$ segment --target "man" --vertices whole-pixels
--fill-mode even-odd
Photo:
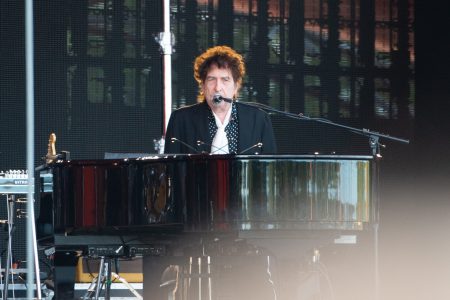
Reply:
[[[173,112],[169,121],[165,139],[165,153],[200,153],[223,154],[276,154],[276,147],[272,124],[267,114],[261,110],[236,101],[245,73],[245,66],[242,56],[228,46],[217,46],[207,50],[196,58],[194,65],[194,76],[199,85],[199,103],[181,108]]]

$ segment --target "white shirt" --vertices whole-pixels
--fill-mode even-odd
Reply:
[[[213,114],[215,118],[216,126],[218,127],[211,146],[211,154],[229,154],[228,139],[225,132],[225,128],[228,124],[230,120],[231,116],[232,109],[231,105],[226,115],[223,123],[222,123],[217,115],[213,112]]]

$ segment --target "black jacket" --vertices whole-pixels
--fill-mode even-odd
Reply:
[[[172,112],[167,129],[165,139],[165,153],[180,154],[210,152],[212,140],[208,131],[208,124],[209,108],[206,102],[196,104],[181,108]],[[237,113],[239,120],[238,154],[276,154],[276,145],[271,121],[268,115],[263,111],[257,108],[247,106],[238,102],[234,102],[237,106]],[[258,143],[263,143],[262,148],[252,147]],[[174,137],[179,141],[171,141]],[[200,140],[200,145],[197,144]],[[184,143],[190,146],[183,145]]]

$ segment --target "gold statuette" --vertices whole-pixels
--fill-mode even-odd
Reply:
[[[57,158],[56,151],[55,142],[56,144],[56,135],[53,133],[51,133],[49,137],[48,148],[48,149],[46,157],[46,163],[49,164],[53,162]]]

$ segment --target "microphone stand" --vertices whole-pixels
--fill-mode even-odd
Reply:
[[[260,142],[258,143],[257,143],[241,151],[239,154],[244,154],[249,151],[257,147],[258,147],[260,150],[263,145],[264,144]]]
[[[187,143],[181,140],[174,137],[172,137],[170,142],[173,143],[178,142],[183,145],[190,149],[191,150],[195,151],[195,153],[200,153],[200,151]]]
[[[218,147],[214,145],[206,143],[200,140],[197,141],[197,146],[208,146],[211,150],[209,154],[229,154],[227,153],[217,153],[215,152],[222,151],[224,147],[228,146],[230,144],[223,145],[222,147]],[[215,150],[213,152],[212,149],[214,146]]]
[[[312,121],[327,124],[336,127],[342,128],[354,133],[365,136],[369,138],[369,143],[372,153],[373,157],[381,158],[381,154],[380,149],[381,147],[385,148],[386,146],[380,143],[378,139],[382,138],[403,143],[409,144],[409,140],[375,132],[365,128],[361,129],[356,128],[348,126],[333,122],[327,119],[321,118],[316,118],[308,117],[302,114],[296,114],[279,110],[267,105],[259,103],[253,102],[237,102],[243,105],[253,107],[259,108],[265,111],[276,113],[284,116],[298,120]],[[225,101],[232,99],[221,98]]]

